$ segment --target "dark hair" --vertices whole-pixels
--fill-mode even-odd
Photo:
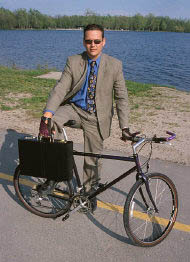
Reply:
[[[101,25],[95,24],[89,24],[85,27],[84,28],[84,38],[85,40],[85,35],[86,31],[94,30],[98,30],[102,32],[102,38],[104,38],[104,29]]]

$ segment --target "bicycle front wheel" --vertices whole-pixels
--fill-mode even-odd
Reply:
[[[125,203],[123,217],[124,221],[124,225],[126,232],[131,240],[136,244],[140,246],[149,247],[159,244],[169,233],[173,227],[174,223],[175,223],[178,210],[178,199],[177,192],[175,186],[171,180],[166,176],[162,174],[156,173],[147,175],[148,181],[151,193],[157,208],[159,212],[157,214],[150,199],[147,192],[144,181],[141,179],[138,180],[131,189]]]
[[[37,190],[37,186],[43,184],[45,181],[45,179],[29,176],[21,174],[20,167],[18,166],[15,171],[14,178],[14,187],[17,195],[20,200],[29,211],[39,216],[49,218],[54,218],[61,215],[65,214],[69,209],[71,205],[70,198],[72,194],[72,187],[70,182],[59,182],[51,194],[44,195],[40,195]]]

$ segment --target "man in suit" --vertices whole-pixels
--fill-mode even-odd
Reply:
[[[81,54],[68,57],[64,70],[60,79],[51,92],[44,111],[40,128],[40,133],[45,136],[49,133],[44,130],[44,126],[50,118],[55,130],[55,136],[58,138],[64,123],[70,120],[75,120],[75,127],[82,128],[84,136],[84,152],[102,153],[103,147],[103,143],[104,139],[108,138],[110,134],[111,124],[113,113],[113,96],[114,96],[119,123],[123,135],[130,134],[128,127],[128,104],[127,91],[123,75],[122,62],[101,52],[106,42],[103,28],[99,25],[91,24],[84,28],[84,35],[83,44],[86,50]],[[83,181],[87,192],[95,186],[98,186],[100,178],[100,172],[102,164],[100,160],[90,157],[84,157],[84,166]]]

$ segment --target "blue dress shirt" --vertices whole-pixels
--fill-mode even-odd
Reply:
[[[83,86],[70,101],[72,103],[73,103],[84,110],[87,110],[87,96],[88,80],[90,72],[90,64],[93,60],[88,58],[88,66],[87,71],[86,78],[85,82]],[[98,70],[100,62],[101,56],[99,56],[96,61],[96,63],[94,67],[95,73],[97,77],[98,71]]]

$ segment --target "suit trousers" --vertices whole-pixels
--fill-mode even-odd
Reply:
[[[83,130],[84,144],[84,152],[101,153],[103,149],[103,139],[100,132],[99,127],[98,121],[97,117],[95,113],[90,113],[71,103],[72,104],[67,104],[59,107],[52,118],[52,123],[55,129],[55,139],[62,139],[62,130],[63,124],[70,120],[75,120],[76,124],[72,127],[76,128],[80,128]],[[97,183],[100,179],[100,174],[102,166],[102,160],[94,157],[84,156],[83,175],[83,183],[85,187],[86,191],[89,191],[92,186]]]

